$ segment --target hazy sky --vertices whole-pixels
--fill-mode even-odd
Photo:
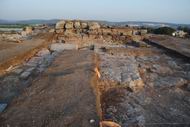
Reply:
[[[57,18],[66,19],[90,19],[98,20],[121,21],[157,21],[177,23],[186,23],[190,24],[190,0],[0,0],[0,19],[16,20],[35,19],[53,19]]]

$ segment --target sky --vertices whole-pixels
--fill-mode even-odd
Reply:
[[[80,19],[97,20],[118,21],[147,21],[162,22],[179,23],[190,24],[190,0],[0,0],[0,19],[13,20],[17,20],[40,19]]]

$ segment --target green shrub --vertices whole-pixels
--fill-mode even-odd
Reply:
[[[172,33],[176,31],[176,30],[170,27],[162,27],[155,29],[154,32],[156,34],[171,35],[172,35]]]

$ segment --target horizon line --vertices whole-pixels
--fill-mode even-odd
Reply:
[[[148,21],[138,20],[128,20],[114,21],[106,20],[96,19],[98,20],[94,19],[79,19],[75,18],[77,19],[72,18],[68,19],[70,18],[66,19],[62,18],[49,18],[45,19],[47,18],[41,19],[36,18],[32,18],[30,19],[0,19],[1,20],[13,22],[25,21],[36,20],[42,20],[46,21],[51,20],[81,20],[85,21],[83,20],[92,21],[99,21],[112,22],[116,23],[129,22],[135,22],[150,23],[155,23],[170,24],[176,24],[180,25],[178,24],[183,25],[190,25],[190,23],[177,23],[173,22],[161,21],[150,21],[146,20]]]

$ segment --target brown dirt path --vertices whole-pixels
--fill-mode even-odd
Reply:
[[[94,74],[93,70],[95,65],[93,58],[94,53],[90,51],[65,51],[58,57],[48,69],[39,78],[39,79],[33,82],[32,86],[25,90],[25,92],[11,103],[8,108],[0,117],[0,126],[5,126],[9,125],[11,127],[19,126],[20,127],[74,127],[94,127],[98,126],[99,122],[97,113],[96,108],[96,97],[93,91],[91,84],[91,80]],[[89,123],[92,119],[96,121],[93,123]]]

